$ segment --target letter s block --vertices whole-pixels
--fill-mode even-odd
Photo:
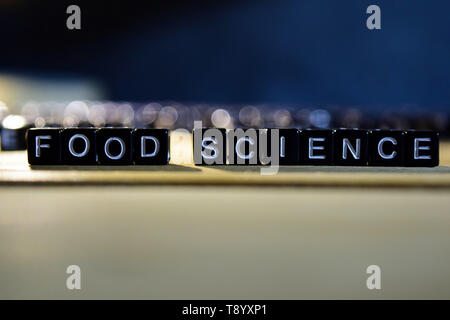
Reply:
[[[194,163],[197,165],[226,165],[227,130],[222,128],[195,128],[193,131],[193,147]]]
[[[61,129],[55,128],[34,128],[27,131],[27,142],[28,160],[29,164],[34,165],[51,165],[60,164],[61,156],[60,137]]]
[[[96,147],[96,128],[68,128],[61,131],[61,155],[62,163],[74,165],[93,165],[97,164]]]
[[[168,164],[170,159],[169,152],[170,143],[169,142],[169,130],[165,129],[135,129],[132,134],[133,138],[133,162],[137,165],[164,165]]]

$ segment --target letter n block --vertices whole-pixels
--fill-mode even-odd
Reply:
[[[334,164],[340,166],[366,166],[368,161],[368,131],[356,129],[339,129],[333,131]]]

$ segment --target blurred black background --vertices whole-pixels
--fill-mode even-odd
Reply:
[[[172,99],[181,101],[225,103],[270,103],[327,104],[353,106],[363,109],[390,108],[415,108],[448,112],[450,103],[450,21],[448,17],[450,2],[445,0],[427,1],[300,0],[180,1],[35,1],[7,0],[0,3],[0,73],[29,75],[35,77],[88,77],[97,80],[104,88],[108,99],[115,100],[146,101]],[[71,31],[66,28],[66,7],[71,4],[80,5],[82,14],[82,30]],[[366,29],[366,9],[372,3],[381,7],[382,30],[371,30]]]

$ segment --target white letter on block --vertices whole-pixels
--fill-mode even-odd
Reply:
[[[142,136],[141,139],[141,157],[153,157],[157,155],[159,151],[160,146],[159,145],[159,140],[156,138],[152,136]],[[155,148],[153,152],[151,153],[146,153],[146,147],[145,140],[152,140],[155,144]]]
[[[248,137],[241,137],[241,138],[237,140],[235,147],[235,151],[237,155],[239,158],[247,160],[253,158],[254,154],[254,151],[249,152],[249,154],[247,155],[241,153],[240,150],[240,146],[243,142],[247,142],[251,145],[253,146],[254,145],[254,141]]]
[[[314,146],[314,142],[324,142],[325,140],[325,138],[309,138],[309,155],[308,153],[309,159],[325,159],[325,155],[314,155],[313,152],[315,150],[324,150],[324,146]]]
[[[280,138],[280,157],[285,157],[285,138],[286,137],[282,136]]]
[[[393,151],[390,155],[386,155],[383,150],[383,145],[386,141],[390,142],[394,145],[397,145],[397,142],[395,138],[389,137],[385,137],[381,139],[378,144],[378,152],[381,158],[386,159],[392,159],[396,156],[397,152],[395,151]]]
[[[111,159],[112,160],[117,160],[123,157],[124,153],[125,153],[126,147],[124,142],[121,138],[115,137],[110,137],[106,142],[104,147],[104,151],[107,157]],[[121,147],[121,152],[116,156],[111,155],[109,151],[109,148],[110,144],[112,141],[116,141],[120,143]]]
[[[51,136],[50,135],[46,135],[44,136],[36,136],[35,139],[35,154],[37,158],[40,157],[41,153],[41,148],[50,148],[50,145],[48,144],[40,144],[41,140],[46,140],[44,139],[50,140],[51,138]]]
[[[414,159],[416,160],[420,159],[422,160],[431,159],[431,156],[429,155],[424,155],[420,156],[419,154],[419,150],[430,150],[430,146],[420,146],[419,143],[422,142],[431,142],[431,138],[415,138],[414,141]]]
[[[352,146],[347,138],[344,138],[343,141],[343,146],[342,157],[343,159],[347,159],[347,150],[350,150],[350,152],[352,155],[354,159],[360,159],[360,149],[361,141],[360,139],[356,139],[356,151]]]
[[[209,156],[205,151],[204,152],[202,149],[201,154],[204,159],[213,159],[217,158],[218,153],[215,147],[213,146],[217,145],[217,144],[216,140],[212,137],[205,137],[202,141],[202,146],[203,148],[211,151]],[[208,143],[212,143],[214,145],[212,145]]]
[[[82,157],[86,155],[89,151],[90,147],[90,143],[88,139],[85,135],[81,134],[76,134],[70,138],[68,143],[69,145],[69,151],[73,156],[78,157]],[[78,153],[74,150],[73,143],[74,145],[74,140],[78,138],[83,140],[85,144],[85,148],[82,153]]]

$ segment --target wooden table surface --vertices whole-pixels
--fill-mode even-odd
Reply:
[[[61,167],[28,168],[25,152],[0,152],[0,298],[50,299],[132,298],[167,299],[345,299],[349,298],[386,299],[450,298],[450,144],[443,142],[441,146],[441,166],[436,168],[284,167],[278,175],[261,176],[258,167],[209,168],[193,166],[182,149],[174,149],[172,156],[173,165],[162,167],[87,168]],[[66,289],[66,267],[74,264],[80,266],[82,290]],[[366,267],[377,264],[381,269],[381,290],[368,290],[366,286]]]

